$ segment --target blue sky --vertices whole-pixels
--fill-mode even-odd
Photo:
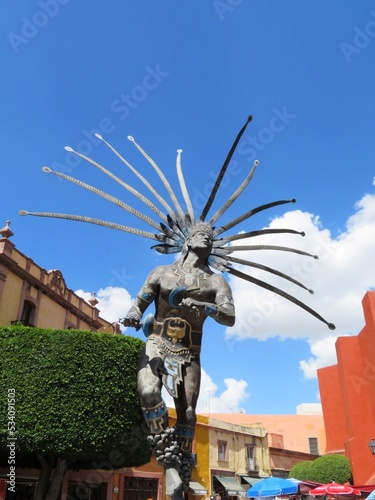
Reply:
[[[140,209],[138,201],[98,170],[63,148],[67,145],[100,163],[140,191],[143,186],[93,134],[98,132],[163,193],[163,188],[151,168],[127,138],[131,134],[163,170],[178,193],[175,165],[177,149],[182,148],[182,165],[195,210],[200,209],[236,135],[250,113],[254,117],[241,140],[215,202],[215,211],[238,187],[257,158],[261,163],[246,191],[229,210],[225,222],[258,205],[281,199],[297,198],[297,203],[263,212],[236,229],[245,231],[267,227],[290,227],[307,232],[305,238],[268,238],[265,242],[293,246],[321,255],[318,263],[282,254],[258,253],[257,260],[292,274],[316,291],[314,297],[281,285],[338,326],[335,332],[292,305],[239,280],[230,280],[237,306],[237,326],[227,330],[209,319],[204,337],[202,362],[204,373],[199,409],[203,411],[245,411],[249,413],[293,413],[301,402],[319,402],[316,368],[335,363],[335,336],[357,334],[363,326],[361,299],[375,284],[373,252],[375,237],[374,157],[375,9],[372,1],[323,0],[217,0],[205,2],[153,1],[102,2],[83,0],[24,0],[6,3],[0,21],[0,47],[2,64],[1,95],[2,218],[10,221],[16,247],[46,269],[61,269],[68,287],[87,296],[96,291],[103,316],[113,320],[123,316],[151,268],[172,261],[150,250],[151,241],[118,231],[65,220],[18,216],[18,210],[57,212],[91,216],[147,230],[151,229],[102,198],[55,176],[42,173],[43,165],[87,182]]]

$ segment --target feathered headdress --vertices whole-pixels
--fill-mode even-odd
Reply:
[[[208,215],[234,152],[248,124],[253,119],[250,115],[245,124],[239,132],[225,160],[210,194],[200,215],[196,218],[181,167],[181,156],[182,150],[178,150],[176,164],[177,174],[186,210],[183,209],[168,180],[157,164],[135,140],[131,135],[127,137],[152,166],[155,170],[166,189],[173,205],[173,209],[169,204],[142,174],[138,172],[132,165],[99,134],[95,134],[140,180],[152,194],[163,208],[162,210],[142,194],[95,161],[69,147],[65,148],[91,164],[110,177],[148,206],[161,221],[158,222],[111,195],[93,186],[47,167],[41,168],[44,172],[54,174],[88,190],[112,202],[146,223],[158,232],[152,233],[132,227],[84,216],[45,212],[29,212],[22,209],[18,214],[67,219],[94,224],[120,230],[153,240],[157,242],[152,248],[163,254],[180,253],[187,238],[203,223],[212,229],[213,237],[213,244],[209,262],[211,267],[222,272],[226,272],[277,294],[292,302],[326,324],[331,329],[335,329],[335,325],[329,323],[316,312],[295,297],[272,285],[232,267],[234,263],[262,270],[282,278],[313,293],[299,281],[277,270],[261,264],[232,256],[232,253],[249,250],[272,250],[297,253],[317,259],[317,256],[294,248],[272,245],[234,245],[233,242],[266,234],[285,233],[292,233],[304,236],[303,232],[290,229],[263,229],[225,236],[221,235],[259,212],[276,206],[295,202],[295,200],[281,200],[262,205],[250,210],[231,221],[217,228],[214,226],[220,218],[238,198],[250,182],[259,163],[255,160],[251,170],[240,186],[220,208],[206,221]]]

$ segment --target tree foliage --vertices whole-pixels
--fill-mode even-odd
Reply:
[[[310,478],[310,467],[312,463],[311,461],[302,461],[293,466],[289,474],[289,478],[294,478],[302,481],[309,480]]]
[[[143,418],[139,403],[136,382],[136,367],[140,352],[144,344],[141,340],[130,337],[73,330],[50,330],[17,326],[0,328],[0,408],[6,408],[8,389],[15,389],[16,432],[18,464],[39,455],[47,458],[58,457],[77,467],[115,469],[121,467],[139,466],[147,462],[150,456],[143,429]],[[3,410],[0,414],[0,453],[4,462],[7,456],[7,414]]]
[[[289,476],[303,481],[308,480],[324,484],[334,482],[341,484],[352,482],[352,474],[349,460],[344,456],[339,454],[323,455],[311,462],[305,461],[297,463],[291,470]]]
[[[345,456],[338,454],[331,454],[329,455],[325,455],[318,458],[311,463],[310,470],[310,480],[322,483],[327,483],[334,482],[342,484],[352,481],[352,474],[349,460]]]

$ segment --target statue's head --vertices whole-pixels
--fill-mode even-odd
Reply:
[[[187,255],[191,251],[197,253],[204,256],[207,264],[207,260],[211,253],[214,236],[212,227],[210,224],[203,222],[199,222],[193,226],[184,243],[181,254],[183,261]]]
[[[193,226],[189,234],[187,239],[191,239],[193,237],[198,233],[206,234],[209,235],[209,236],[212,241],[214,236],[213,232],[213,228],[209,223],[203,222],[199,222]]]

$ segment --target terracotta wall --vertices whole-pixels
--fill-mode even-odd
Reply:
[[[375,484],[375,459],[370,452],[368,446],[370,440],[375,437],[375,290],[366,293],[362,303],[365,317],[365,327],[357,336],[339,337],[336,342],[337,364],[329,367],[318,370],[318,376],[327,441],[327,453],[344,452],[351,462],[354,484]]]

